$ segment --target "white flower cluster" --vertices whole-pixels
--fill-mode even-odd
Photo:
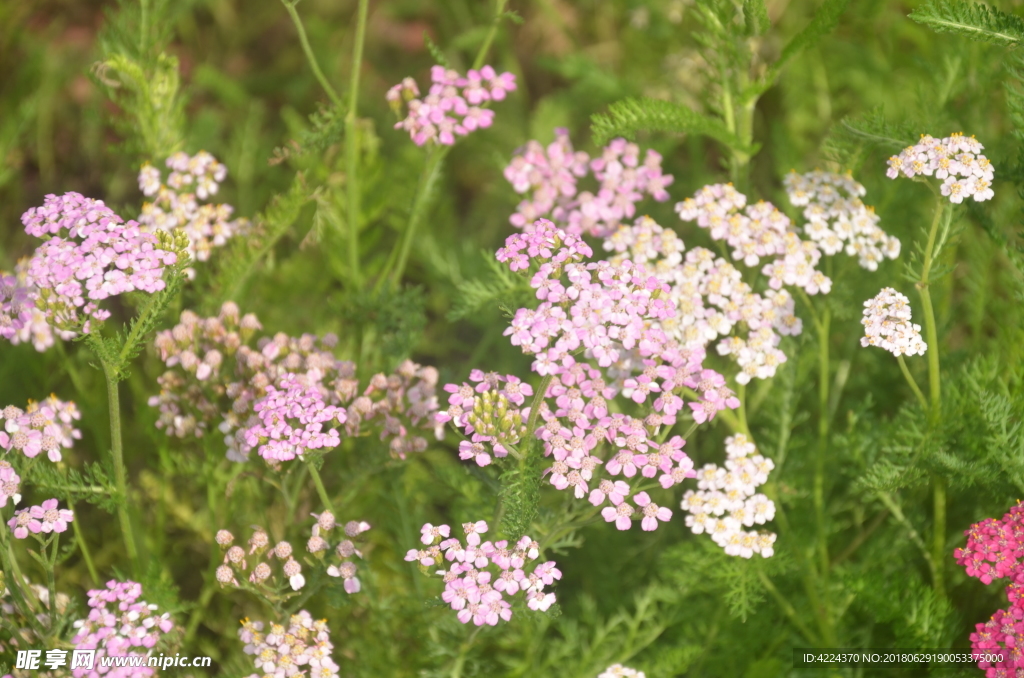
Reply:
[[[828,294],[831,288],[831,280],[815,268],[822,254],[816,242],[802,240],[791,228],[791,221],[772,204],[762,201],[752,205],[746,205],[746,197],[729,184],[717,184],[701,188],[693,198],[688,198],[676,205],[676,210],[683,221],[696,221],[698,225],[709,230],[711,237],[716,240],[724,240],[733,250],[732,255],[735,260],[741,260],[748,266],[757,266],[763,257],[770,260],[762,269],[762,273],[769,277],[769,285],[774,289],[779,289],[784,285],[800,287],[810,294]]]
[[[165,163],[171,169],[166,185],[161,182],[161,171],[148,163],[143,166],[139,175],[139,187],[145,196],[154,198],[153,202],[144,202],[139,222],[146,231],[182,229],[189,238],[189,253],[193,260],[206,261],[214,247],[223,246],[231,237],[247,232],[251,224],[244,218],[232,220],[233,207],[226,204],[198,204],[216,194],[226,175],[226,166],[204,150],[191,157],[181,152],[175,153]]]
[[[645,673],[619,664],[614,664],[597,676],[597,678],[645,678]]]
[[[742,278],[741,272],[723,258],[704,248],[695,248],[685,253],[683,242],[672,229],[665,229],[648,217],[642,217],[632,226],[622,226],[604,242],[604,250],[617,252],[609,261],[616,262],[626,259],[647,265],[660,281],[670,285],[669,296],[677,308],[677,315],[660,321],[665,333],[689,349],[702,349],[720,338],[716,348],[719,354],[729,356],[742,368],[735,380],[745,385],[753,378],[771,378],[787,357],[778,347],[782,335],[799,335],[802,330],[802,321],[794,315],[794,300],[787,290],[768,290],[763,294],[756,293]],[[745,337],[729,336],[741,322],[748,331]]]
[[[816,170],[802,175],[791,171],[783,181],[791,203],[804,208],[803,215],[808,222],[804,227],[805,234],[814,241],[825,254],[830,256],[844,250],[848,256],[857,256],[861,267],[874,272],[884,258],[894,259],[899,256],[901,244],[898,238],[888,235],[878,226],[879,218],[872,207],[865,205],[861,198],[866,192],[865,188],[850,176]]]
[[[756,453],[756,446],[741,433],[726,438],[727,459],[724,469],[709,463],[697,472],[698,491],[688,490],[681,501],[681,508],[690,514],[686,518],[686,525],[696,534],[707,533],[729,555],[749,558],[756,552],[766,558],[774,555],[775,533],[746,531],[741,528],[765,523],[773,519],[775,514],[775,504],[763,494],[755,494],[755,489],[767,481],[768,474],[774,467],[773,461]]]
[[[991,199],[994,195],[991,185],[995,171],[988,158],[980,153],[985,147],[972,136],[968,138],[958,132],[948,137],[937,139],[928,135],[922,135],[920,142],[903,150],[900,155],[889,158],[887,176],[894,179],[901,175],[909,177],[920,175],[942,179],[941,194],[948,197],[952,203],[960,204],[968,196],[979,202]]]
[[[902,355],[924,355],[928,345],[921,338],[920,325],[911,323],[911,311],[908,298],[892,288],[883,288],[877,296],[865,302],[862,321],[866,336],[861,338],[861,346],[878,346],[892,353],[898,357]]]

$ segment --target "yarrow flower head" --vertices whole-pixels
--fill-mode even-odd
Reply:
[[[30,209],[21,218],[28,234],[47,240],[36,251],[28,265],[27,282],[38,289],[37,306],[46,312],[48,322],[63,331],[89,333],[93,322],[108,319],[110,312],[100,307],[99,302],[110,297],[138,290],[153,294],[165,288],[164,269],[175,265],[184,254],[185,243],[169,237],[145,233],[136,221],[126,222],[103,203],[72,192],[62,196],[48,195],[43,206]]]
[[[332,421],[324,412],[334,412],[333,421],[344,424],[344,433],[352,437],[369,428],[387,442],[391,455],[398,458],[427,449],[427,442],[416,429],[428,429],[439,437],[444,427],[435,422],[437,369],[405,361],[391,374],[375,374],[363,389],[355,376],[356,368],[352,362],[339,360],[330,352],[338,339],[333,335],[292,337],[282,333],[261,337],[251,345],[261,325],[254,314],[241,315],[236,303],[227,302],[217,317],[201,318],[191,311],[182,312],[180,325],[157,334],[155,345],[168,370],[158,379],[162,391],[148,400],[161,411],[156,426],[177,437],[202,437],[217,420],[232,460],[242,462],[258,447],[271,464],[280,462],[275,456],[293,457],[310,448],[304,441],[331,447],[338,432],[323,431]],[[274,411],[280,416],[283,403],[289,403],[318,421],[302,422],[300,413],[274,421]],[[265,435],[271,430],[297,437],[293,443]],[[343,423],[336,418],[343,413]]]
[[[29,532],[35,534],[42,533],[58,533],[66,531],[69,523],[73,520],[73,511],[66,509],[58,509],[58,500],[54,498],[45,501],[40,505],[17,511],[7,524],[11,527],[16,538],[23,539],[27,537]]]
[[[825,254],[832,256],[843,250],[848,256],[857,256],[860,266],[873,272],[884,258],[893,259],[899,256],[901,245],[899,239],[886,233],[877,225],[880,219],[872,207],[865,205],[861,199],[867,190],[850,175],[815,170],[804,174],[790,172],[783,181],[791,204],[804,208],[803,215],[807,222],[803,229],[805,234],[814,241]]]
[[[408,132],[415,143],[420,146],[430,142],[453,146],[457,136],[464,136],[476,130],[491,127],[495,112],[485,107],[490,101],[502,101],[508,93],[516,89],[515,76],[507,72],[499,74],[489,65],[478,70],[472,70],[464,77],[457,72],[436,64],[431,70],[431,85],[427,94],[421,100],[418,86],[412,78],[406,78],[388,91],[386,98],[397,115],[405,105],[408,109],[407,116],[395,125],[395,129],[402,129]]]
[[[41,402],[30,402],[24,411],[11,405],[0,410],[0,418],[4,423],[0,435],[0,448],[9,451],[18,451],[31,459],[44,451],[51,462],[59,462],[62,458],[61,449],[71,449],[74,439],[81,439],[81,433],[72,423],[82,417],[74,402],[64,402],[52,395]]]
[[[201,151],[193,157],[179,151],[166,160],[166,165],[170,170],[165,184],[159,169],[147,163],[140,170],[138,181],[140,190],[153,201],[144,203],[139,219],[142,229],[148,232],[181,230],[188,238],[188,253],[193,260],[207,261],[213,248],[225,245],[230,238],[245,234],[250,228],[249,220],[243,218],[231,219],[234,208],[226,204],[201,204],[216,194],[227,173],[226,167],[207,152]]]
[[[697,471],[698,491],[686,491],[681,504],[682,510],[687,513],[686,524],[694,534],[707,533],[728,555],[749,558],[756,552],[766,558],[774,555],[775,533],[746,531],[742,528],[766,523],[774,518],[775,504],[763,494],[755,493],[756,488],[765,483],[774,463],[756,452],[756,446],[740,433],[726,438],[727,461],[724,468],[709,463]]]
[[[898,357],[904,355],[924,355],[927,345],[922,339],[919,325],[911,323],[911,311],[908,298],[892,288],[885,288],[875,297],[865,302],[862,321],[865,328],[865,336],[861,338],[861,346],[878,346],[892,353]]]
[[[940,140],[924,133],[918,143],[905,149],[898,155],[889,158],[887,176],[893,180],[901,175],[905,177],[926,176],[942,180],[941,194],[948,197],[951,203],[958,204],[970,196],[977,202],[991,199],[994,194],[991,187],[994,175],[994,169],[989,159],[980,152],[985,147],[972,136],[966,137],[960,133],[955,133]]]
[[[434,526],[426,523],[422,528],[424,550],[410,549],[404,560],[417,563],[426,569],[449,562],[449,567],[436,571],[445,581],[445,589],[441,597],[455,611],[460,622],[494,626],[513,617],[512,606],[506,599],[522,592],[530,610],[545,611],[556,601],[554,593],[543,590],[563,575],[552,560],[538,565],[528,575],[525,570],[527,562],[539,558],[539,545],[528,536],[524,536],[511,547],[508,541],[482,541],[480,536],[490,529],[484,520],[462,525],[466,536],[466,547],[455,537],[445,538],[451,532],[448,525]]]
[[[967,574],[989,584],[996,579],[1010,578],[1006,591],[1010,606],[1005,610],[997,610],[988,622],[976,624],[976,632],[970,635],[972,649],[981,655],[977,664],[989,676],[1016,676],[1024,674],[1024,583],[1024,506],[1019,503],[1000,519],[989,518],[973,525],[965,533],[967,540],[965,547],[955,549],[953,554],[958,564],[965,567]],[[985,655],[1002,654],[1003,661],[989,662]]]
[[[73,622],[77,632],[71,641],[79,650],[97,650],[92,670],[80,668],[71,671],[74,678],[139,678],[154,675],[154,670],[146,665],[145,659],[138,667],[114,667],[101,672],[104,667],[102,660],[109,657],[148,657],[161,638],[174,630],[175,626],[168,613],[159,614],[157,606],[141,601],[142,589],[140,584],[131,581],[121,582],[110,580],[105,589],[90,590],[88,604],[91,609],[87,618]]]
[[[513,226],[527,230],[533,229],[538,219],[550,219],[572,236],[585,234],[605,237],[615,231],[622,222],[637,216],[636,204],[648,196],[662,203],[669,197],[665,187],[672,183],[674,177],[662,173],[661,154],[648,149],[641,163],[639,147],[621,138],[614,139],[604,148],[600,157],[592,159],[585,152],[574,151],[566,129],[556,129],[554,141],[545,148],[538,141],[530,141],[525,148],[520,150],[503,173],[516,192],[527,196],[518,206],[510,221]],[[591,174],[597,183],[596,190],[580,190],[577,183]]]
[[[37,351],[42,352],[55,344],[55,336],[63,340],[71,340],[76,336],[77,332],[65,330],[57,330],[51,326],[43,309],[39,308],[39,288],[28,280],[28,268],[31,260],[27,258],[19,260],[12,275],[0,272],[0,336],[8,340],[14,345],[31,342]]]
[[[284,678],[300,675],[307,675],[311,678],[337,678],[339,667],[331,656],[333,645],[330,640],[330,630],[325,620],[314,620],[307,611],[301,610],[289,618],[287,624],[271,623],[268,633],[263,622],[244,619],[238,636],[245,644],[243,651],[248,655],[254,656],[254,666],[261,672],[250,677],[269,676]]]

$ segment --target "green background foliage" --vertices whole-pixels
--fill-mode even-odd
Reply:
[[[511,623],[478,631],[460,624],[437,598],[442,586],[402,560],[424,522],[455,524],[492,515],[499,496],[535,493],[529,482],[459,463],[452,437],[401,463],[373,438],[349,440],[324,458],[322,469],[341,518],[370,521],[361,595],[331,590],[308,608],[329,619],[342,676],[593,676],[614,661],[644,669],[649,677],[813,675],[791,669],[793,647],[964,648],[972,628],[1006,603],[1001,588],[967,578],[951,557],[971,522],[1003,514],[1024,492],[1021,206],[1017,190],[1024,185],[1024,100],[1018,44],[1024,37],[1020,2],[857,0],[520,0],[499,19],[487,62],[517,75],[519,89],[496,107],[495,125],[461,141],[429,174],[430,155],[397,130],[383,93],[407,75],[423,83],[438,57],[464,72],[496,23],[493,4],[475,0],[385,0],[370,3],[357,111],[326,93],[309,67],[285,5],[224,0],[131,3],[2,1],[0,12],[0,269],[10,269],[32,246],[18,219],[47,194],[76,191],[104,200],[127,219],[139,214],[138,167],[177,151],[209,150],[230,168],[219,198],[258,225],[255,234],[215,253],[158,320],[166,329],[186,307],[212,314],[228,298],[257,315],[270,333],[337,332],[340,356],[357,362],[362,377],[393,369],[405,356],[439,368],[443,382],[464,380],[472,367],[528,376],[529,361],[501,335],[509,314],[530,292],[490,260],[519,198],[501,175],[516,148],[566,126],[576,147],[593,153],[605,140],[622,134],[662,153],[674,203],[708,183],[734,180],[749,196],[787,205],[780,181],[788,170],[851,169],[882,218],[881,225],[904,242],[903,257],[870,274],[841,256],[832,272],[829,400],[818,401],[817,340],[805,309],[805,332],[783,347],[790,359],[775,379],[750,386],[747,415],[760,449],[775,460],[777,555],[768,561],[731,558],[676,520],[654,533],[618,532],[601,521],[560,535],[548,551],[564,572],[556,608],[542,615],[519,610]],[[148,405],[162,367],[148,344],[125,376],[121,397],[133,519],[146,563],[145,597],[170,609],[186,629],[182,653],[211,655],[218,675],[246,675],[252,670],[237,641],[238,618],[268,618],[256,600],[211,584],[218,553],[212,535],[223,526],[242,536],[253,522],[299,544],[320,505],[311,487],[280,499],[262,469],[238,473],[215,438],[186,444],[157,432]],[[979,137],[996,168],[995,201],[957,211],[931,280],[944,362],[940,423],[931,427],[888,353],[859,347],[861,303],[891,284],[916,300],[903,264],[918,268],[932,208],[928,193],[915,183],[885,179],[885,159],[926,132],[940,137],[957,130]],[[41,353],[4,344],[0,349],[0,406],[56,394],[80,404],[84,439],[64,458],[70,474],[51,473],[27,497],[72,496],[102,577],[127,571],[111,496],[73,489],[110,484],[105,386],[83,343]],[[356,2],[307,0],[296,6],[325,79],[340,93],[351,77]],[[721,461],[725,425],[697,431],[685,448],[698,464]],[[60,570],[60,588],[81,602],[92,583],[80,557],[72,554]],[[820,421],[828,421],[823,515],[816,517],[812,489]],[[707,243],[706,234],[679,222],[668,203],[642,206],[691,246]],[[545,534],[569,508],[544,489],[532,529]],[[937,478],[947,486],[945,522],[936,521],[931,488]],[[392,253],[418,218],[407,264]],[[908,667],[887,675],[943,675],[943,668]],[[120,301],[114,319],[129,320],[136,307]],[[923,384],[925,359],[907,362]],[[934,558],[937,529],[945,551]]]

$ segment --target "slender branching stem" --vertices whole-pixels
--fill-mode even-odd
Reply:
[[[472,68],[476,70],[480,69],[483,65],[490,47],[496,36],[501,20],[502,20],[507,0],[495,0],[495,15],[490,28],[481,47],[478,52],[474,61]]]
[[[368,0],[359,0],[348,97],[349,102],[345,120],[346,132],[345,140],[346,184],[346,199],[349,242],[349,262],[350,274],[357,288],[361,286],[359,239],[361,212],[360,206],[359,167],[359,135],[357,124],[359,86],[368,12]]]
[[[310,461],[306,459],[306,465],[312,478],[320,499],[326,509],[334,514],[333,504],[326,490],[320,475],[314,464]]]
[[[399,252],[391,277],[392,282],[395,286],[400,285],[411,250],[412,245],[429,204],[429,199],[439,178],[442,164],[449,151],[450,147],[440,147],[434,146],[430,151],[418,184],[417,190],[409,220],[401,241]]]
[[[830,385],[829,372],[829,333],[831,317],[830,309],[826,308],[821,315],[818,323],[819,357],[819,437],[815,462],[813,489],[813,497],[816,516],[819,560],[822,576],[827,578],[830,562],[827,534],[824,492],[824,486],[826,459],[828,452],[829,422],[829,389]]]
[[[900,354],[897,358],[901,371],[911,388],[923,410],[927,413],[931,409],[928,402],[906,364],[904,357]]]
[[[102,584],[95,566],[88,546],[80,527],[80,522],[76,513],[71,525],[74,532],[75,539],[94,585],[99,586]],[[67,500],[69,510],[75,513],[73,500],[69,497]],[[103,492],[106,488],[98,488]]]
[[[296,9],[297,0],[281,0],[296,28],[303,51],[316,78],[332,102],[337,106],[341,105],[341,100],[322,71],[309,43],[304,27]]]
[[[112,458],[115,486],[118,494],[117,509],[118,518],[128,556],[134,571],[139,572],[139,557],[132,529],[127,506],[128,502],[128,493],[123,453],[117,367],[110,364],[104,356],[99,355],[107,386]]]

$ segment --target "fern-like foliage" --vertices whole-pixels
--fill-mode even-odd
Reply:
[[[747,32],[750,35],[755,36],[762,35],[770,29],[770,21],[765,0],[744,0],[743,11]]]
[[[973,40],[1014,47],[1024,41],[1024,19],[969,0],[930,0],[913,11],[908,18],[929,27],[936,31],[958,34]]]
[[[507,266],[495,260],[493,253],[481,252],[488,269],[485,274],[475,278],[462,281],[457,285],[458,295],[448,316],[451,321],[473,316],[489,308],[517,308],[525,305],[534,298],[533,290],[522,277],[510,271]]]
[[[832,127],[823,143],[823,152],[826,157],[844,168],[857,168],[867,152],[876,148],[886,153],[897,153],[907,146],[912,145],[923,127],[915,121],[905,120],[900,123],[893,123],[886,118],[883,107],[879,106],[862,115],[845,117]]]
[[[624,99],[611,105],[607,114],[593,114],[591,129],[596,144],[603,145],[611,138],[619,136],[633,139],[639,131],[661,131],[682,134],[698,134],[708,136],[733,149],[746,152],[751,152],[721,121],[701,114],[685,106],[667,101],[644,97]]]
[[[255,266],[281,238],[298,218],[303,207],[311,197],[303,174],[299,172],[287,192],[274,197],[267,209],[255,219],[256,229],[248,238],[233,238],[223,258],[221,267],[211,284],[212,293],[206,297],[207,310],[212,313],[225,301],[236,300]]]

